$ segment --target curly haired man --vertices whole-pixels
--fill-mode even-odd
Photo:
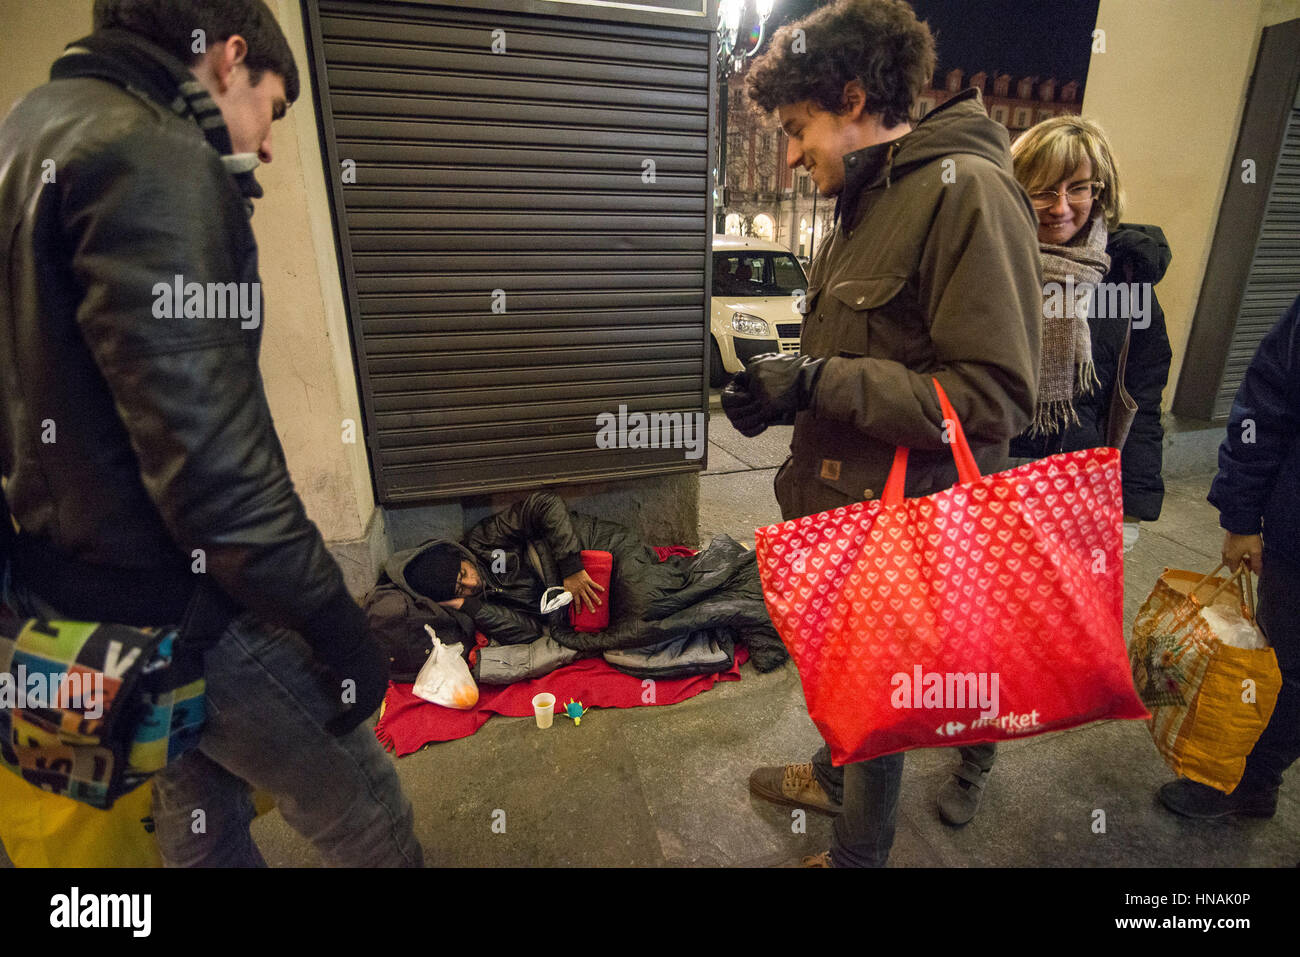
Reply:
[[[1042,289],[1033,207],[1014,179],[1006,129],[989,119],[975,89],[954,97],[912,127],[910,110],[934,72],[935,52],[930,31],[901,0],[840,0],[780,30],[748,76],[748,94],[763,110],[775,111],[789,140],[787,163],[807,169],[821,192],[837,197],[836,226],[812,264],[800,354],[756,356],[723,394],[723,407],[738,430],[749,437],[794,414],[791,454],[776,475],[775,493],[787,521],[880,495],[897,446],[912,449],[905,492],[913,498],[954,485],[957,477],[931,378],[938,378],[957,412],[983,473],[1005,468],[1009,440],[1028,424],[1035,405]],[[885,865],[892,846],[904,756],[900,753],[835,768],[826,747],[809,763],[757,769],[750,779],[751,792],[766,799],[836,815],[831,850],[810,862],[840,867]],[[956,804],[976,802],[994,758],[993,745],[963,748],[963,761],[947,788]]]

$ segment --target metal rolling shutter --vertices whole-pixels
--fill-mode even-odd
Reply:
[[[1300,293],[1300,100],[1299,96],[1288,119],[1281,150],[1275,170],[1229,349],[1221,383],[1215,398],[1214,418],[1227,417],[1246,370],[1263,338]]]
[[[323,130],[371,460],[380,502],[399,503],[562,482],[602,480],[703,468],[681,448],[597,448],[597,415],[620,411],[705,413],[709,213],[711,36],[708,32],[404,3],[309,1]],[[355,161],[355,184],[343,184],[337,172],[345,160]],[[506,53],[491,52],[496,30],[504,30]],[[494,290],[505,291],[505,312],[494,312]],[[645,160],[654,160],[654,183],[644,182]]]
[[[1172,408],[1174,414],[1195,419],[1223,420],[1230,414],[1233,398],[1263,337],[1300,292],[1300,18],[1264,29],[1207,262]]]

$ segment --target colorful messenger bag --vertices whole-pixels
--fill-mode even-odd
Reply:
[[[179,629],[140,628],[117,624],[26,619],[0,613],[0,765],[38,787],[104,810],[196,744],[205,719],[203,653],[191,643],[178,641]]]

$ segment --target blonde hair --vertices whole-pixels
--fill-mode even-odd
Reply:
[[[1100,126],[1090,120],[1074,115],[1062,115],[1040,122],[1020,135],[1011,146],[1015,179],[1029,192],[1050,188],[1068,176],[1086,160],[1090,163],[1093,179],[1103,184],[1100,194],[1094,202],[1094,215],[1099,207],[1110,229],[1114,230],[1119,224],[1123,213],[1124,197],[1108,140]]]

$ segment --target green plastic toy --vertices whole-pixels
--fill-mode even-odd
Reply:
[[[560,715],[573,719],[575,726],[580,725],[581,717],[587,713],[590,709],[584,708],[581,702],[570,699],[569,703],[565,705]]]

